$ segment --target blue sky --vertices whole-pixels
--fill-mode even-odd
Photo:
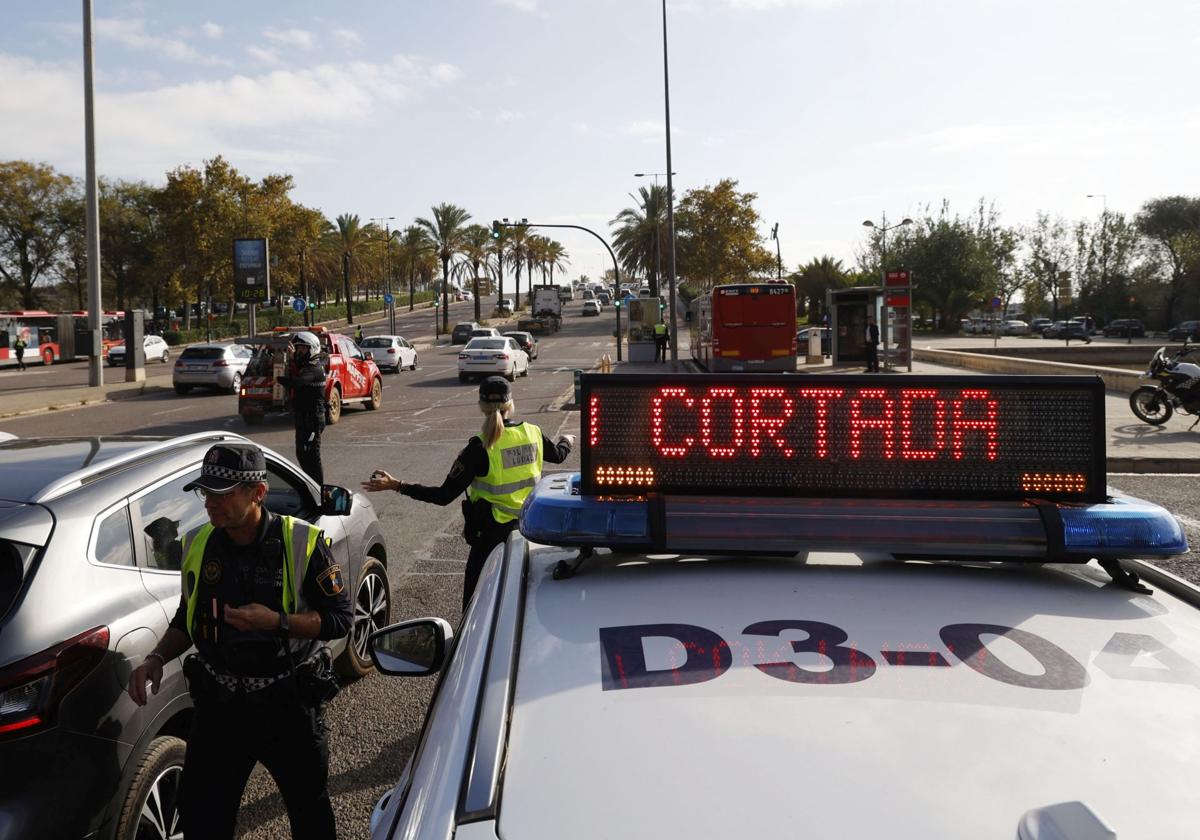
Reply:
[[[853,263],[866,218],[900,218],[946,199],[964,213],[982,196],[996,203],[1007,223],[1029,223],[1039,209],[1071,218],[1099,215],[1102,192],[1110,209],[1133,213],[1147,197],[1200,193],[1200,0],[683,0],[668,3],[673,147],[677,193],[731,176],[757,195],[764,237],[776,222],[788,267],[826,253]],[[161,182],[166,169],[223,154],[250,176],[287,171],[297,179],[296,199],[333,215],[394,216],[403,224],[441,200],[461,204],[484,224],[499,216],[589,226],[604,231],[641,183],[632,173],[665,171],[661,24],[659,0],[404,0],[333,3],[211,0],[201,3],[95,0],[98,160],[101,175]],[[79,0],[4,4],[0,46],[0,159],[39,159],[74,174],[83,174],[81,17]],[[580,233],[554,231],[571,253],[570,274],[599,275],[608,260],[599,244]]]

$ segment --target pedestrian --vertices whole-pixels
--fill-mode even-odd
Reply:
[[[356,344],[361,345],[364,339],[364,332],[361,324],[355,327],[354,337]]]
[[[253,443],[214,444],[205,455],[199,477],[183,487],[201,494],[210,521],[185,535],[182,543],[181,596],[175,615],[159,642],[131,674],[128,692],[135,705],[146,705],[148,690],[158,693],[165,664],[195,647],[182,666],[194,704],[180,791],[181,837],[228,840],[234,837],[237,813],[247,780],[257,761],[263,764],[279,786],[295,840],[334,840],[337,835],[328,789],[328,739],[323,710],[338,689],[327,642],[347,636],[354,616],[341,569],[320,529],[301,519],[273,514],[262,505],[268,490],[264,453]]]
[[[464,518],[464,537],[471,548],[467,559],[463,592],[463,607],[465,611],[486,560],[496,546],[502,544],[517,526],[521,507],[542,473],[543,462],[563,463],[570,454],[575,441],[574,435],[566,435],[552,443],[536,425],[511,419],[515,409],[510,384],[502,377],[490,377],[481,384],[479,391],[479,407],[485,418],[480,434],[472,437],[458,455],[441,486],[429,486],[402,482],[379,468],[361,486],[368,491],[393,490],[416,500],[445,506],[465,492],[467,496],[462,503]]]
[[[291,345],[293,353],[288,375],[276,377],[281,385],[292,389],[292,409],[295,431],[296,457],[303,470],[319,485],[323,484],[323,467],[321,457],[321,437],[326,423],[326,404],[325,400],[326,372],[320,360],[321,346],[319,339],[310,332],[301,330],[292,337]]]
[[[27,344],[22,335],[18,334],[13,347],[19,370],[22,371],[26,370],[26,366],[23,360],[24,355]]]
[[[873,315],[869,315],[867,319],[867,324],[865,329],[864,336],[867,358],[867,363],[866,372],[879,372],[878,347],[880,340],[879,328]]]
[[[654,361],[665,363],[667,355],[667,348],[669,340],[669,331],[666,323],[659,323],[654,325],[654,338],[656,355]]]

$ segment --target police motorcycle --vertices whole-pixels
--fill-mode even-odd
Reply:
[[[1153,356],[1148,369],[1140,378],[1156,380],[1158,385],[1141,385],[1130,395],[1130,407],[1134,414],[1143,422],[1153,425],[1161,425],[1167,422],[1176,409],[1198,417],[1189,430],[1200,423],[1200,364],[1179,361],[1199,348],[1190,346],[1189,340],[1185,339],[1183,347],[1169,358],[1165,348],[1160,347]]]

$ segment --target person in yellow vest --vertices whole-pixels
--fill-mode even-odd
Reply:
[[[667,350],[669,339],[669,331],[667,325],[663,323],[654,324],[654,338],[656,354],[655,361],[665,363],[667,356]]]
[[[463,591],[463,607],[465,611],[485,563],[494,548],[502,544],[517,526],[522,505],[541,475],[544,461],[561,464],[570,456],[575,440],[572,434],[552,443],[536,425],[511,419],[515,410],[510,384],[501,377],[490,377],[481,384],[479,391],[479,408],[485,417],[480,434],[472,437],[458,455],[441,486],[428,486],[403,482],[383,470],[376,470],[362,486],[367,491],[393,490],[416,500],[445,506],[465,492],[468,497],[462,502],[464,517],[464,536],[471,548],[467,561]]]
[[[322,531],[302,519],[272,514],[262,504],[268,489],[265,460],[260,448],[249,442],[211,446],[205,456],[199,477],[184,487],[202,494],[210,522],[186,534],[182,543],[181,599],[173,620],[156,647],[131,674],[128,694],[138,706],[147,703],[147,685],[157,694],[165,663],[196,647],[183,666],[194,705],[179,802],[184,836],[212,840],[233,839],[243,789],[256,762],[261,762],[274,777],[287,808],[293,839],[335,840],[337,833],[328,791],[328,742],[323,709],[338,689],[326,642],[346,636],[354,619],[348,591]]]

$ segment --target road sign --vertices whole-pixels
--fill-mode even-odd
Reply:
[[[391,306],[394,302],[394,296],[389,293],[385,293],[383,298],[385,305]]]
[[[1001,297],[993,297],[991,303],[992,309],[999,309],[1002,304]]]
[[[295,312],[302,313],[307,309],[307,305],[304,299],[296,296],[292,301],[292,307]]]
[[[886,271],[885,280],[885,285],[890,286],[908,286],[910,283],[910,273],[906,270]]]

